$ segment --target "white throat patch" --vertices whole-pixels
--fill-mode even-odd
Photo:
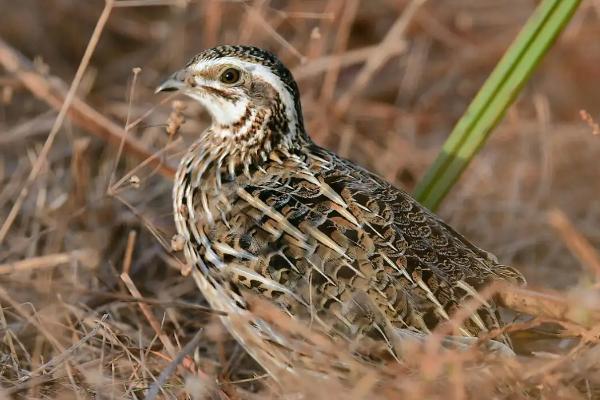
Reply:
[[[235,123],[243,117],[246,112],[248,104],[248,99],[242,98],[235,102],[222,98],[197,91],[188,91],[185,94],[201,103],[204,106],[211,116],[213,120],[213,125],[222,126],[227,126]],[[207,83],[206,86],[211,85]]]

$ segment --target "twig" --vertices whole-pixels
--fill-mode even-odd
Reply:
[[[200,305],[195,303],[182,301],[169,301],[153,298],[143,297],[145,298],[137,298],[129,295],[112,292],[108,292],[99,290],[81,289],[75,288],[72,290],[86,294],[122,302],[141,302],[166,308],[167,307],[188,309],[203,312],[209,314],[213,314],[217,316],[227,316],[226,312],[214,309],[210,307]]]
[[[560,209],[554,209],[549,212],[548,217],[549,222],[552,226],[559,234],[569,249],[586,269],[595,276],[597,281],[600,281],[600,256],[587,239],[577,231],[566,215]]]
[[[23,55],[0,38],[0,64],[9,72],[15,75],[32,94],[44,101],[56,110],[60,109],[65,101],[64,83],[57,77],[48,78],[36,71],[29,60]],[[97,111],[84,101],[74,96],[72,103],[68,109],[67,114],[71,121],[85,130],[114,145],[119,145],[125,133],[124,129]],[[124,148],[126,152],[142,160],[150,158],[154,152],[147,148],[144,143],[134,137],[127,137]],[[160,173],[167,178],[173,178],[175,171],[171,166],[163,164],[160,160],[154,160],[151,165],[158,168]],[[135,121],[127,127],[130,129],[136,125]]]
[[[154,400],[158,396],[160,389],[166,381],[175,371],[179,364],[181,364],[188,355],[194,351],[200,341],[203,332],[202,330],[198,330],[194,337],[189,341],[169,364],[161,372],[158,378],[151,386],[145,398],[147,400]]]
[[[591,326],[600,322],[600,308],[591,304],[583,304],[581,300],[570,299],[551,293],[511,287],[504,287],[498,291],[497,296],[501,304],[506,307],[515,311],[535,316],[558,320],[564,320],[574,322],[586,326]]]
[[[60,111],[39,155],[36,160],[28,177],[5,221],[0,230],[0,244],[3,242],[23,203],[29,192],[29,189],[46,163],[47,157],[57,134],[62,125],[67,112],[74,100],[76,91],[81,81],[107,21],[113,4],[113,0],[106,0],[104,8],[98,20],[80,64],[62,105]],[[18,72],[18,63],[14,64],[16,60],[13,53],[9,63],[3,63],[9,72]],[[7,49],[7,45],[0,39],[0,53],[4,53]]]
[[[300,81],[328,71],[334,68],[339,68],[351,66],[355,64],[359,64],[368,61],[379,49],[379,45],[371,45],[356,49],[348,50],[340,54],[326,55],[320,57],[309,61],[294,68],[292,72],[296,80]],[[396,56],[405,52],[407,48],[406,42],[399,41],[390,48],[390,56]]]
[[[123,261],[123,269],[122,267],[123,274],[129,275],[134,247],[137,235],[137,233],[135,230],[131,230],[128,235],[127,245],[126,250]]]
[[[170,150],[181,143],[181,138],[177,138],[177,139],[167,145],[161,149],[155,152],[147,158],[138,164],[129,171],[122,177],[118,181],[108,188],[108,193],[110,196],[114,196],[118,193],[120,188],[127,182],[140,170],[146,166],[151,165],[157,165],[159,169],[164,165],[161,160],[164,153]]]
[[[136,67],[132,69],[133,74],[133,78],[130,91],[129,98],[126,120],[124,131],[124,135],[122,135],[119,145],[116,158],[110,175],[108,187],[110,191],[110,188],[114,182],[116,171],[124,149],[125,143],[128,137],[129,130],[129,126],[131,115],[131,110],[135,92],[135,88],[137,81],[141,68]]]
[[[342,63],[341,53],[347,46],[350,35],[351,27],[357,13],[359,5],[359,1],[353,0],[344,3],[344,7],[340,19],[334,43],[334,57],[331,61],[331,66],[327,69],[321,89],[319,102],[322,104],[328,104],[333,97],[340,70]]]
[[[152,313],[147,303],[138,302],[138,305],[159,339],[171,357],[175,357],[177,352],[175,347],[167,335],[163,333],[160,324]],[[141,294],[127,273],[122,273],[120,277],[130,292],[133,297],[141,299],[142,295]]]
[[[56,77],[48,78],[37,72],[27,58],[0,38],[0,64],[10,73],[15,75],[31,93],[55,109],[61,109],[65,103],[66,96],[63,83]],[[84,101],[75,96],[66,111],[69,118],[73,123],[113,145],[119,145],[125,134],[124,129],[97,111]],[[125,139],[124,149],[127,153],[141,160],[150,159],[149,165],[158,169],[160,174],[170,179],[174,176],[175,170],[172,166],[166,165],[159,159],[153,156],[154,152],[138,139],[130,136]],[[128,128],[135,126],[133,122]]]
[[[55,111],[51,110],[47,110],[41,114],[28,120],[21,124],[7,131],[3,132],[0,138],[0,146],[9,146],[20,140],[21,141],[31,138],[33,136],[48,132],[53,126],[56,115]]]
[[[378,45],[379,51],[375,52],[362,68],[349,90],[346,91],[337,102],[335,108],[339,114],[343,114],[349,107],[354,97],[365,88],[375,72],[381,68],[394,54],[393,49],[397,47],[397,43],[401,40],[412,19],[418,10],[427,0],[412,0],[405,9],[402,14],[391,27],[382,41]]]
[[[10,356],[12,364],[16,371],[18,371],[19,358],[17,352],[15,345],[13,341],[12,333],[9,328],[7,322],[2,305],[0,303],[0,328],[5,332],[4,336],[6,344],[7,344],[10,351]]]
[[[115,194],[114,197],[127,207],[133,214],[141,220],[148,231],[155,237],[157,241],[167,252],[171,250],[170,247],[170,243],[165,238],[161,236],[161,233],[149,219],[148,217],[141,213],[130,203],[125,199],[117,194]]]
[[[104,314],[98,323],[97,322],[93,329],[76,343],[71,346],[58,355],[29,373],[28,375],[21,377],[18,381],[18,383],[22,383],[26,381],[39,374],[43,371],[47,369],[55,367],[59,364],[63,362],[80,347],[86,342],[93,337],[94,337],[102,325],[103,322],[108,318],[108,314]]]
[[[115,7],[137,7],[160,6],[176,6],[185,7],[188,0],[120,0],[115,3]]]
[[[8,274],[19,271],[25,271],[54,268],[59,265],[68,263],[75,260],[84,262],[85,263],[93,264],[95,259],[97,261],[97,252],[91,249],[82,249],[72,251],[30,258],[19,261],[0,264],[0,275],[4,274]]]
[[[306,59],[299,50],[295,47],[280,34],[271,25],[255,8],[246,5],[247,14],[258,22],[263,29],[276,41],[283,47],[290,51],[293,55],[299,59],[301,63],[305,63]]]
[[[30,314],[25,308],[22,304],[17,303],[7,291],[0,285],[0,298],[7,302],[18,314],[30,323],[41,332],[52,345],[60,352],[66,351],[62,345],[47,328],[42,324],[35,318],[35,314]]]
[[[159,323],[154,316],[146,303],[138,302],[138,306],[153,329],[169,355],[173,360],[166,369],[162,371],[158,379],[152,386],[147,398],[151,399],[155,398],[165,381],[179,365],[184,359],[188,358],[188,354],[196,347],[201,335],[202,331],[198,331],[193,339],[178,353],[168,336],[163,333]],[[142,296],[131,279],[127,274],[123,273],[120,277],[131,293],[135,298],[143,300]],[[205,377],[208,376],[202,372]]]

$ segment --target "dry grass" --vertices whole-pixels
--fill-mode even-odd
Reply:
[[[537,317],[519,317],[508,327],[521,354],[512,358],[493,356],[475,349],[465,352],[442,350],[436,335],[423,346],[408,347],[403,362],[376,367],[351,358],[353,343],[331,343],[262,303],[257,313],[297,343],[296,353],[285,355],[297,369],[276,371],[277,378],[266,376],[223,330],[216,312],[208,310],[193,281],[180,275],[181,263],[171,249],[170,178],[182,150],[208,123],[206,116],[195,104],[152,95],[154,85],[198,50],[220,43],[252,43],[274,49],[293,70],[300,84],[308,129],[316,141],[364,165],[410,190],[432,160],[449,131],[532,9],[532,2],[483,0],[399,1],[384,0],[254,1],[119,0],[105,3],[99,0],[0,0],[0,271],[0,398],[210,398],[223,399],[256,398],[343,399],[600,398],[600,302],[598,292],[600,232],[599,123],[600,2],[585,1],[578,14],[491,140],[444,204],[439,214],[479,244],[524,271],[532,288],[543,292],[502,289],[504,303]]]

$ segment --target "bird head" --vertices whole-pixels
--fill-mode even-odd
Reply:
[[[268,139],[270,148],[280,142],[293,143],[296,139],[305,137],[298,87],[290,72],[276,56],[265,50],[249,46],[234,46],[226,45],[205,50],[191,59],[184,68],[174,73],[156,88],[156,92],[179,91],[202,104],[212,117],[213,124],[210,129],[214,135],[224,140],[259,142]]]

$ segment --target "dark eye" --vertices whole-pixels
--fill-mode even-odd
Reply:
[[[233,84],[239,81],[241,74],[239,70],[234,68],[227,68],[220,76],[220,81],[227,84]]]

